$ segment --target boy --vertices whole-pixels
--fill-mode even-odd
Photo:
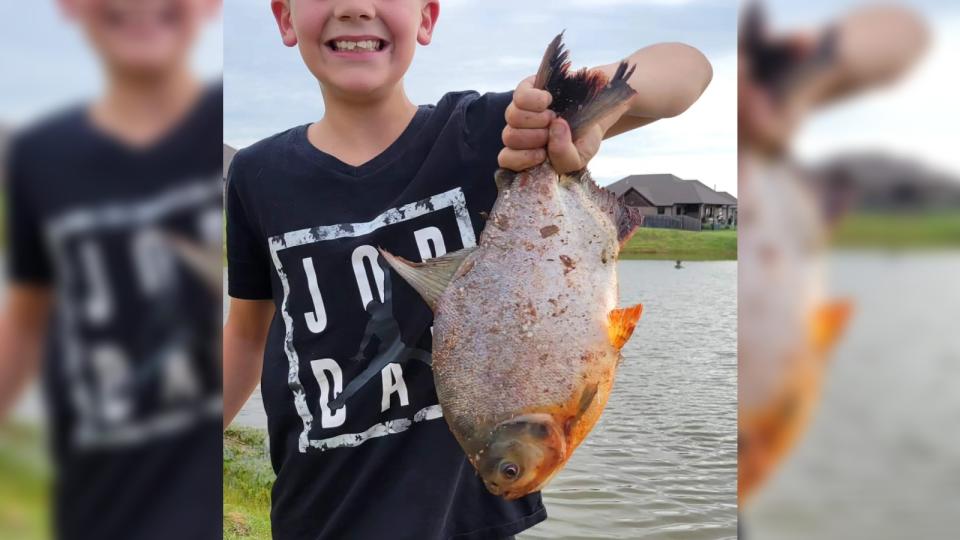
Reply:
[[[429,365],[432,315],[426,305],[380,263],[377,246],[417,261],[474,245],[496,196],[493,175],[498,165],[515,170],[530,167],[549,157],[556,168],[567,171],[583,168],[598,148],[601,139],[680,112],[695,101],[711,78],[710,66],[699,52],[683,45],[660,45],[639,51],[629,58],[637,73],[630,82],[641,95],[580,140],[570,141],[569,127],[547,110],[550,96],[525,79],[513,94],[450,93],[435,106],[414,106],[403,93],[403,78],[418,44],[429,45],[439,12],[438,0],[333,0],[329,1],[273,0],[271,5],[285,46],[298,46],[305,64],[321,85],[326,113],[321,120],[280,133],[236,154],[226,190],[230,309],[224,333],[225,425],[230,422],[259,381],[268,418],[272,460],[277,476],[271,501],[274,539],[336,538],[495,539],[510,537],[547,517],[538,493],[509,503],[487,492],[441,418]],[[391,355],[387,367],[367,380],[364,369],[384,354]],[[330,403],[352,383],[357,390],[339,407]],[[598,68],[612,74],[615,65]]]
[[[221,537],[221,487],[220,376],[214,339],[218,332],[219,298],[179,257],[168,238],[221,245],[222,92],[219,84],[206,89],[189,68],[191,46],[204,23],[220,9],[218,0],[61,0],[61,8],[86,34],[105,72],[105,93],[91,102],[59,112],[18,135],[11,150],[6,191],[10,287],[0,335],[0,419],[38,371],[42,372],[55,470],[54,527],[58,538],[208,539]]]

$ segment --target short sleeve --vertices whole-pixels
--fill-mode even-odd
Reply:
[[[242,154],[238,153],[231,164],[226,185],[226,227],[228,274],[228,295],[239,299],[260,300],[272,298],[270,262],[263,236],[251,220],[251,215],[248,211],[251,201],[245,195],[241,178],[248,173],[241,160]]]
[[[8,251],[8,279],[13,283],[46,285],[51,283],[53,272],[47,245],[44,240],[41,218],[37,200],[30,196],[31,180],[25,166],[26,159],[21,144],[13,143],[7,162],[7,184],[4,189],[6,238]]]
[[[485,93],[468,102],[465,111],[464,125],[468,142],[475,147],[498,146],[497,152],[502,145],[502,131],[506,124],[505,112],[512,99],[513,91]]]

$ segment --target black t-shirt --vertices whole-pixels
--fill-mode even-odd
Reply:
[[[90,122],[86,106],[73,107],[18,134],[11,147],[7,190],[8,278],[15,284],[47,285],[54,290],[54,304],[42,372],[55,472],[54,523],[58,538],[205,539],[222,537],[222,400],[220,395],[219,340],[222,295],[172,247],[179,240],[214,249],[222,242],[222,88],[218,86],[207,89],[184,121],[160,141],[148,148],[134,149],[101,132]]]
[[[272,299],[277,309],[266,344],[261,389],[267,416],[272,460],[277,476],[272,499],[272,526],[275,539],[497,539],[510,536],[547,518],[539,493],[510,503],[487,492],[447,427],[437,400],[430,365],[432,312],[409,286],[391,274],[377,253],[378,246],[412,260],[421,260],[475,245],[484,222],[481,213],[490,210],[497,195],[493,179],[506,107],[512,94],[449,93],[435,106],[421,106],[408,127],[388,149],[360,167],[350,166],[310,145],[304,125],[281,133],[240,151],[233,161],[227,187],[229,295],[245,299]]]

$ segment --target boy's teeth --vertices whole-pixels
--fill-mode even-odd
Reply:
[[[353,41],[339,40],[335,42],[336,49],[339,51],[352,51],[356,50],[365,51],[375,51],[379,50],[380,40],[371,40]]]

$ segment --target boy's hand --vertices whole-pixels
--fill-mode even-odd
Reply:
[[[533,88],[534,75],[523,80],[514,91],[513,99],[506,109],[505,117],[507,124],[502,133],[502,139],[505,146],[498,156],[498,163],[501,168],[517,171],[528,169],[542,163],[547,157],[546,148],[549,140],[548,129],[556,116],[554,112],[548,109],[552,99],[550,92]]]
[[[516,171],[528,169],[541,163],[549,156],[552,165],[560,174],[583,169],[597,152],[605,132],[622,114],[626,106],[592,126],[576,141],[572,140],[569,126],[565,120],[558,118],[549,108],[552,98],[548,91],[533,88],[534,77],[530,76],[521,82],[515,90],[513,100],[506,110],[507,125],[503,131],[504,149],[500,152],[498,160],[500,167]]]

